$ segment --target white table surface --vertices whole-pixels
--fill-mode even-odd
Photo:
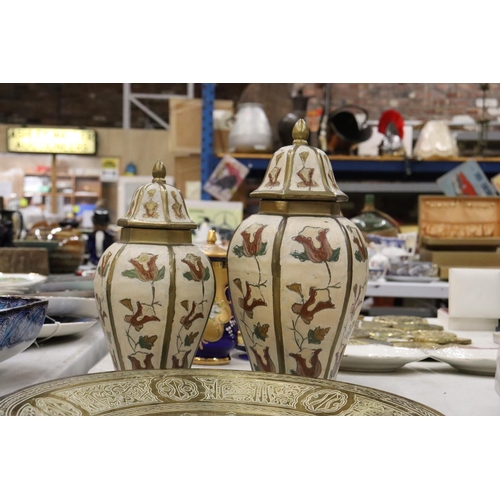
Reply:
[[[444,362],[434,361],[420,361],[410,363],[393,372],[383,373],[368,373],[340,371],[336,380],[358,385],[367,386],[402,396],[430,407],[448,416],[500,416],[500,397],[495,390],[495,376],[464,374]],[[192,365],[194,369],[201,368],[209,368],[231,370],[251,370],[248,360],[241,357],[244,352],[233,349],[231,362],[227,365],[213,366]],[[460,332],[460,337],[468,337],[473,339],[473,344],[480,346],[494,346],[491,333],[479,332]],[[111,358],[108,354],[90,369],[89,374],[114,370]]]
[[[472,375],[463,373],[445,363],[436,361],[421,361],[410,363],[396,371],[387,373],[368,373],[340,371],[337,377],[338,381],[371,387],[405,397],[426,405],[446,415],[475,416],[500,416],[500,397],[495,390],[495,378],[491,376]],[[64,337],[54,338],[35,346],[0,364],[0,397],[37,383],[84,374],[114,370],[104,335],[99,323],[87,331]],[[230,364],[212,367],[217,369],[244,370],[251,370],[248,360],[241,357],[242,351],[234,350]],[[460,337],[471,337],[474,345],[492,345],[492,334],[483,332],[459,332]],[[207,367],[193,364],[194,369]]]
[[[382,279],[374,281],[368,281],[366,295],[366,297],[383,297],[406,298],[444,299],[448,299],[449,285],[448,281],[437,281],[425,283],[423,282],[409,282],[389,281]]]
[[[90,329],[76,334],[52,338],[40,343],[38,347],[34,344],[23,352],[0,363],[0,397],[37,383],[84,374],[109,352],[105,337],[98,322]]]

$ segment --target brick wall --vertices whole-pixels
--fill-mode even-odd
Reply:
[[[364,107],[368,112],[371,119],[377,119],[385,109],[394,108],[398,110],[406,120],[450,119],[457,115],[468,115],[475,118],[481,115],[481,108],[476,106],[476,100],[481,98],[483,94],[478,83],[393,83],[389,84],[379,83],[360,83],[356,84],[332,84],[332,106],[339,106],[346,103],[355,103]],[[486,93],[487,98],[496,99],[500,98],[500,83],[489,84],[490,90]],[[498,108],[498,104],[490,110],[494,113]],[[493,120],[497,117],[492,115]]]
[[[84,84],[68,83],[39,84],[35,83],[1,83],[0,88],[0,123],[15,124],[101,127],[122,128],[123,110],[123,83],[88,83]],[[173,94],[187,94],[187,84],[153,83],[132,84],[132,93]],[[132,103],[131,110],[131,128],[162,128],[158,124]],[[218,84],[217,99],[237,99],[242,89],[248,84]],[[142,100],[151,110],[168,123],[168,101],[160,100]],[[201,84],[195,84],[195,97],[201,97]]]
[[[66,83],[37,84],[33,83],[1,83],[0,88],[0,123],[101,127],[121,127],[123,110],[122,83],[92,83],[88,84]],[[469,83],[334,83],[332,87],[332,108],[345,104],[358,104],[368,111],[370,119],[377,119],[384,109],[397,108],[406,120],[448,119],[455,115],[468,115],[476,118],[480,112],[475,100],[482,96],[479,84]],[[215,96],[219,99],[232,99],[236,104],[242,100],[262,100],[270,103],[265,107],[272,123],[292,109],[291,93],[301,85],[306,93],[315,93],[321,96],[323,92],[322,84],[240,84],[218,83]],[[186,93],[186,84],[143,83],[132,85],[132,92],[149,93]],[[159,128],[155,122],[132,104],[132,128]],[[159,116],[168,121],[168,101],[149,100],[145,103]],[[492,83],[487,97],[493,99],[500,98],[500,84]],[[201,84],[195,84],[195,97],[201,97]],[[500,112],[497,104],[490,109],[493,114]]]

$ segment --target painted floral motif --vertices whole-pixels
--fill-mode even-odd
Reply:
[[[208,280],[210,277],[210,273],[208,267],[203,266],[202,260],[200,256],[194,254],[188,253],[182,262],[189,266],[190,271],[185,273],[184,272],[184,277],[190,281],[193,280],[199,282]]]
[[[293,252],[292,256],[299,259],[303,262],[307,260],[316,263],[324,262],[325,263],[338,261],[340,254],[340,247],[334,250],[331,246],[327,239],[328,228],[319,228],[307,226],[297,235],[292,238],[303,246],[304,252]]]
[[[304,151],[299,154],[299,156],[302,162],[303,166],[301,170],[296,173],[302,181],[297,183],[297,187],[303,188],[306,187],[311,188],[319,185],[313,180],[314,168],[309,168],[305,166],[305,162],[309,155],[309,152]]]
[[[317,326],[313,328],[309,326],[314,319],[316,314],[326,309],[333,309],[336,307],[331,298],[330,291],[331,288],[340,288],[340,284],[330,285],[324,288],[318,288],[313,286],[309,287],[308,296],[303,295],[302,285],[297,282],[287,286],[288,289],[296,293],[300,296],[300,301],[292,304],[292,311],[296,316],[292,321],[291,328],[294,334],[295,343],[299,352],[288,354],[296,360],[297,364],[295,373],[298,375],[318,377],[322,370],[319,355],[322,350],[321,348],[316,348],[311,350],[310,345],[321,345],[321,344],[330,330],[330,326]]]
[[[355,283],[352,288],[351,304],[348,310],[348,313],[343,326],[340,339],[341,344],[335,355],[332,365],[330,369],[329,378],[333,378],[339,369],[343,355],[349,340],[352,329],[360,310],[365,295],[368,276],[366,273],[364,283]],[[353,241],[357,248],[354,251],[355,258],[358,262],[362,263],[367,261],[368,255],[364,239],[360,231],[357,227],[350,225],[346,225],[346,227],[353,237]]]
[[[239,257],[255,257],[267,254],[266,253],[267,247],[267,242],[262,242],[262,233],[267,226],[261,224],[255,223],[240,233],[243,240],[243,245],[238,245],[233,248],[233,253]]]
[[[158,208],[158,202],[154,201],[153,197],[156,191],[152,189],[147,192],[147,193],[149,197],[149,201],[146,201],[143,205],[145,212],[143,213],[143,217],[148,218],[153,218],[157,219],[159,217]]]
[[[315,264],[324,264],[327,270],[328,280],[326,286],[311,286],[305,293],[300,283],[294,282],[286,287],[298,295],[299,301],[292,303],[291,312],[296,315],[292,320],[291,328],[298,351],[289,353],[296,362],[296,369],[291,372],[301,376],[314,377],[319,377],[323,369],[319,358],[322,348],[313,346],[320,346],[332,327],[315,323],[314,327],[310,326],[322,310],[335,309],[336,305],[332,302],[331,290],[341,288],[340,281],[332,285],[332,273],[330,266],[340,258],[340,247],[334,249],[327,238],[328,228],[307,226],[291,239],[302,245],[303,252],[295,251],[291,253],[292,257],[296,258],[302,262],[311,262]]]
[[[172,190],[172,196],[174,200],[174,203],[172,204],[172,208],[177,219],[182,219],[184,218],[183,209],[183,204],[178,201],[176,192]]]
[[[277,180],[282,168],[277,166],[280,161],[280,160],[284,154],[284,152],[277,154],[276,157],[275,165],[268,175],[268,181],[265,185],[265,187],[276,187],[280,185],[280,182]]]
[[[123,271],[122,274],[130,278],[136,278],[144,282],[149,282],[153,283],[164,278],[165,272],[165,265],[159,270],[156,264],[157,257],[159,256],[148,253],[142,253],[137,258],[128,260],[133,265],[134,269]]]
[[[357,249],[354,254],[357,261],[361,262],[365,262],[368,258],[368,251],[365,243],[364,238],[359,229],[350,225],[346,225],[347,229],[350,231],[353,236],[353,241],[356,245]]]
[[[205,295],[204,282],[210,279],[210,271],[208,267],[203,265],[201,256],[189,253],[180,261],[187,265],[189,270],[183,273],[183,277],[189,281],[199,282],[202,287],[202,298],[200,301],[192,300],[183,300],[179,303],[186,312],[180,319],[180,327],[176,337],[176,344],[177,352],[172,355],[171,360],[174,368],[189,368],[188,363],[189,355],[193,349],[197,348],[201,340],[202,328],[197,327],[199,320],[205,321],[206,315],[204,309],[207,302]],[[210,308],[212,304],[209,304]]]
[[[297,367],[295,373],[300,376],[318,378],[322,371],[322,367],[321,363],[319,359],[319,355],[323,349],[309,349],[305,348],[298,353],[290,353],[290,356],[294,358],[297,363]]]
[[[299,316],[302,321],[308,325],[312,322],[316,313],[322,310],[335,308],[335,306],[332,302],[328,288],[324,289],[319,289],[313,286],[309,287],[309,295],[306,299],[302,293],[302,288],[300,284],[295,283],[291,285],[288,285],[287,288],[300,294],[302,301],[301,303],[294,303],[292,306],[292,311]],[[328,332],[329,328],[325,330]]]
[[[327,172],[327,174],[332,184],[335,189],[338,189],[338,186],[336,182],[334,177],[333,170],[329,169]]]
[[[353,240],[357,247],[357,249],[355,252],[355,258],[360,262],[365,262],[368,258],[368,251],[366,245],[362,243],[359,237],[354,237]]]
[[[354,300],[352,304],[350,309],[350,313],[349,322],[352,323],[355,318],[356,311],[360,308],[364,299],[365,293],[366,282],[362,285],[355,284],[353,288]]]
[[[100,297],[96,292],[95,295],[96,303],[100,320],[104,328],[106,324],[104,319],[109,317],[104,309],[103,305],[105,301],[104,298]]]
[[[241,308],[245,311],[249,318],[253,318],[253,311],[256,307],[261,306],[268,306],[265,300],[260,293],[260,297],[255,297],[259,291],[260,285],[253,285],[245,281],[245,291],[243,297],[238,298],[238,303]],[[237,278],[234,281],[235,284],[240,290],[243,294],[243,289],[241,285],[241,280]]]
[[[134,308],[130,299],[124,299],[119,303],[121,303],[134,314],[130,315],[126,315],[124,318],[125,322],[130,324],[134,328],[136,332],[140,332],[143,328],[145,324],[151,321],[161,321],[154,313],[154,309],[148,305],[144,305],[140,302],[136,300],[136,309],[134,313]],[[149,349],[153,346],[146,342],[141,336],[138,344],[147,344]]]
[[[186,272],[182,275],[189,281],[201,282],[202,286],[202,293],[204,297],[205,293],[204,282],[210,279],[210,272],[209,268],[203,265],[202,260],[200,256],[190,253],[181,261],[188,266],[190,272]]]
[[[173,368],[185,369],[189,368],[188,363],[188,355],[191,351],[179,351],[178,353],[173,355],[172,358],[173,364]]]
[[[161,309],[166,306],[156,299],[156,289],[157,283],[165,278],[165,266],[159,267],[157,263],[159,255],[148,253],[142,253],[136,257],[128,259],[133,268],[122,271],[122,276],[150,284],[150,301],[138,300],[128,297],[121,300],[120,304],[125,307],[128,312],[124,314],[123,320],[126,325],[126,337],[132,352],[128,357],[133,369],[148,369],[155,368],[155,355],[151,351],[158,340],[158,335],[154,334],[155,324],[161,321]],[[207,301],[203,295],[202,300],[182,300],[179,305],[187,312],[179,319],[179,327],[175,339],[177,351],[171,355],[173,367],[180,368],[187,368],[189,363],[189,355],[196,344],[202,329],[197,321],[205,319],[204,305]],[[210,279],[210,271],[208,267],[203,265],[201,257],[189,252],[181,261],[187,266],[188,270],[181,275],[187,280],[200,282],[203,287],[204,282]]]
[[[267,346],[263,348],[261,353],[255,346],[249,346],[254,355],[256,360],[256,364],[258,369],[257,371],[271,372],[276,373],[276,368],[269,354],[269,347]]]
[[[188,311],[188,314],[181,317],[180,321],[184,328],[189,330],[192,326],[193,322],[200,318],[203,318],[203,311],[197,310],[201,304],[198,304],[194,301],[191,302],[191,306],[189,306],[189,302],[190,301],[186,300],[181,302],[181,304],[186,311]]]
[[[254,315],[254,309],[258,307],[266,307],[267,303],[260,289],[266,286],[266,281],[262,281],[259,258],[267,253],[267,241],[263,241],[263,231],[268,226],[256,223],[250,226],[241,232],[242,244],[234,246],[232,251],[239,258],[249,258],[254,260],[257,266],[258,272],[258,283],[251,283],[247,281],[243,284],[240,278],[232,280],[243,296],[237,298],[237,303],[243,309],[243,314],[239,321],[243,329],[242,334],[246,339],[246,344],[255,355],[256,363],[255,370],[270,372],[276,372],[276,368],[269,355],[269,347],[264,345],[268,337],[269,324],[254,323],[247,320],[252,320]]]
[[[340,347],[335,354],[334,362],[332,364],[328,378],[332,379],[339,370],[343,354],[349,341],[350,335],[358,312],[364,299],[366,282],[362,285],[354,284],[352,291],[353,293],[353,301],[349,310],[349,315],[344,323],[341,335],[341,343]]]
[[[124,298],[120,302],[131,314],[125,314],[123,318],[125,323],[129,325],[126,330],[126,338],[133,352],[127,357],[131,362],[133,370],[142,368],[146,369],[153,368],[152,362],[154,357],[153,353],[145,351],[150,351],[159,337],[156,335],[151,335],[141,334],[144,328],[148,323],[161,321],[155,310],[155,307],[163,307],[161,303],[155,300],[155,283],[164,279],[165,275],[165,266],[158,268],[156,263],[158,255],[147,253],[143,253],[138,256],[129,260],[133,267],[122,272],[122,275],[131,279],[137,279],[142,282],[150,283],[151,287],[151,302],[147,303],[136,300],[134,301],[130,298]],[[139,334],[136,338],[132,331]]]
[[[97,271],[98,275],[102,277],[105,277],[110,266],[110,264],[111,252],[106,252],[102,257],[99,262],[98,264]]]

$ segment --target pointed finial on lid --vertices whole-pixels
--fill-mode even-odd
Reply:
[[[307,140],[309,136],[309,130],[306,123],[304,119],[299,119],[294,126],[292,132],[292,136],[294,140],[292,144],[307,144]]]
[[[209,231],[207,237],[207,244],[215,244],[217,239],[216,231],[212,229],[210,230]]]
[[[161,160],[157,160],[153,168],[152,174],[153,178],[153,182],[156,182],[164,184],[166,183],[166,168],[164,164]]]

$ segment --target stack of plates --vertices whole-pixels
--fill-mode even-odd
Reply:
[[[45,339],[70,335],[88,330],[98,322],[98,313],[95,298],[52,296],[54,297],[44,297],[49,299],[49,302],[46,315],[46,320],[37,339]]]
[[[29,291],[36,286],[46,281],[48,277],[35,273],[21,274],[11,273],[0,273],[0,295],[6,295],[23,294]]]

